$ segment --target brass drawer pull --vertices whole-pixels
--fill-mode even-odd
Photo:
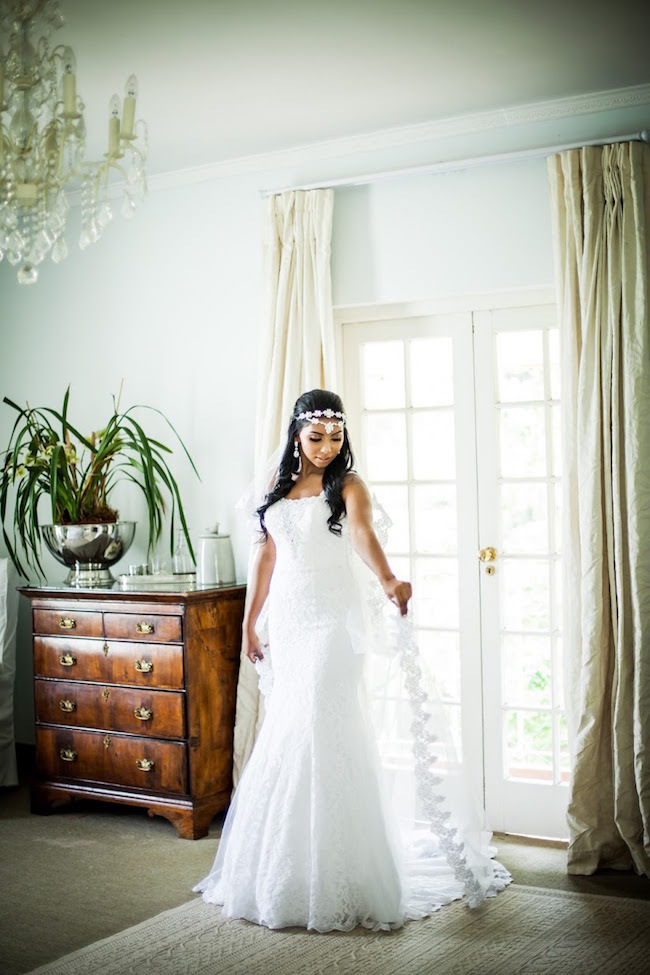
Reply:
[[[70,653],[60,654],[59,660],[60,664],[65,667],[71,667],[75,665],[77,661],[75,657]]]
[[[144,721],[148,721],[152,719],[153,715],[153,711],[142,706],[134,709],[134,716],[138,719]]]
[[[73,750],[68,748],[62,748],[60,751],[60,758],[64,761],[68,762],[72,762],[76,761],[77,757],[77,753]]]
[[[144,758],[136,760],[136,765],[141,771],[149,772],[153,770],[155,763],[152,761]]]
[[[60,701],[60,710],[67,713],[73,713],[76,709],[76,702],[68,699],[64,699]]]
[[[135,660],[135,668],[137,672],[142,673],[151,673],[153,670],[153,662],[149,660]]]
[[[60,628],[67,629],[74,629],[76,626],[76,620],[73,618],[65,617],[59,619],[59,624]]]
[[[147,622],[137,622],[135,626],[136,633],[145,635],[150,634],[154,632],[154,625]]]

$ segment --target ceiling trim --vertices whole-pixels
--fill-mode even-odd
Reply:
[[[154,175],[149,178],[149,190],[160,190],[218,179],[303,165],[335,158],[361,156],[375,152],[428,142],[437,143],[460,136],[490,131],[509,129],[570,118],[650,105],[650,84],[597,92],[480,113],[471,114],[325,141]],[[604,138],[611,133],[603,133]]]

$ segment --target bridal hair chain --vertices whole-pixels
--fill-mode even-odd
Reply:
[[[327,434],[331,434],[336,426],[342,430],[346,420],[346,414],[328,408],[324,410],[305,411],[293,417],[294,419],[306,421],[312,425],[324,425]]]

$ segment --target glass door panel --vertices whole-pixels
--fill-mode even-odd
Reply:
[[[470,315],[464,314],[346,327],[344,334],[346,380],[345,397],[353,443],[362,475],[393,521],[386,548],[393,571],[414,583],[413,618],[426,672],[433,675],[441,702],[448,714],[457,751],[470,756],[475,796],[482,804],[482,727],[480,717],[480,663],[478,595],[475,560],[477,534],[473,398],[471,394],[473,375]],[[460,517],[460,502],[472,513]]]
[[[554,306],[550,305],[476,313],[474,320],[475,336],[480,545],[495,547],[498,557],[481,570],[481,615],[484,674],[486,809],[492,829],[551,836],[565,836],[568,766],[561,672],[560,596],[561,572],[559,543],[561,510],[559,358]]]
[[[562,680],[560,527],[561,523],[559,353],[554,305],[532,305],[487,311],[346,323],[343,330],[344,393],[359,470],[392,518],[386,550],[395,573],[414,582],[413,617],[426,671],[434,675],[439,695],[453,725],[458,751],[464,755],[477,799],[485,804],[489,829],[558,837],[567,835],[565,816],[569,770]],[[483,563],[476,559],[480,546],[495,548],[496,558]]]

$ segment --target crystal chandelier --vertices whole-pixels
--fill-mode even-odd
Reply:
[[[76,91],[76,65],[74,52],[67,45],[51,46],[50,35],[64,24],[58,0],[0,0],[0,258],[18,266],[18,282],[32,284],[38,279],[38,266],[48,254],[56,264],[69,253],[64,235],[71,191],[80,190],[81,210],[80,248],[97,241],[113,214],[110,189],[113,175],[123,182],[122,216],[130,217],[146,192],[147,132],[145,122],[135,120],[137,81],[132,74],[126,82],[123,104],[115,93],[109,101],[108,150],[101,162],[85,162],[85,137],[84,104]]]

